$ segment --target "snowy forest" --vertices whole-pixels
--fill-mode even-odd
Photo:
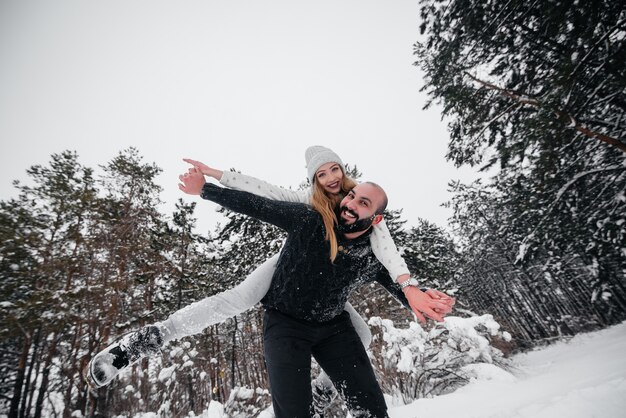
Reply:
[[[620,323],[626,317],[626,9],[620,1],[526,1],[424,0],[421,4],[420,38],[415,45],[415,64],[424,75],[423,89],[430,98],[429,106],[439,106],[449,128],[448,161],[494,174],[489,179],[466,184],[450,182],[453,197],[447,204],[453,214],[446,229],[423,219],[407,221],[398,207],[386,212],[386,221],[412,272],[425,285],[454,295],[458,302],[448,322],[423,327],[382,288],[374,284],[354,293],[350,301],[369,324],[375,337],[370,352],[383,392],[406,403],[419,398],[449,393],[469,382],[468,365],[487,362],[506,368],[508,356],[570,336]],[[89,359],[118,336],[159,320],[190,303],[232,287],[280,248],[285,236],[279,229],[219,208],[227,220],[208,235],[196,232],[195,220],[213,210],[209,205],[179,202],[173,214],[158,211],[160,187],[155,180],[161,169],[143,158],[140,150],[129,148],[97,167],[84,166],[76,152],[65,151],[52,155],[48,163],[28,169],[29,182],[14,182],[20,196],[0,201],[0,415],[11,417],[56,417],[134,416],[145,411],[175,417],[203,413],[213,399],[223,404],[228,417],[257,417],[271,405],[263,354],[261,306],[196,335],[166,346],[161,356],[142,360],[108,386],[90,392],[81,374]],[[342,402],[334,401],[326,416],[345,417],[347,412]],[[358,167],[349,165],[349,172],[358,179]]]

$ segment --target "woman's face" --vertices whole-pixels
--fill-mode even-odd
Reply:
[[[337,194],[341,192],[341,186],[344,175],[339,163],[330,162],[323,165],[319,168],[315,174],[315,178],[326,194]]]

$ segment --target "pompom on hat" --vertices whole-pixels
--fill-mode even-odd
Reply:
[[[345,175],[345,167],[343,162],[339,156],[335,152],[328,148],[317,145],[316,146],[312,146],[306,149],[305,156],[307,172],[309,180],[313,183],[314,177],[317,170],[324,164],[333,162],[339,164]]]

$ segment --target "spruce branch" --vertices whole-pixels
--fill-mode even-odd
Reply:
[[[576,119],[567,112],[557,109],[552,110],[560,121],[569,123],[569,126],[589,138],[597,139],[608,144],[614,146],[626,154],[626,144],[622,143],[619,139],[594,131],[584,126]],[[487,88],[498,92],[504,96],[512,99],[523,105],[528,105],[539,108],[545,105],[540,101],[531,97],[520,95],[510,90],[482,80],[465,71],[465,73],[469,78]]]

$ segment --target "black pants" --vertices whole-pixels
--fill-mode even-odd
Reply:
[[[329,322],[321,323],[314,323],[298,320],[274,310],[267,310],[264,319],[264,334],[265,358],[269,375],[273,407],[277,418],[307,418],[312,416],[311,364],[311,354],[327,374],[347,404],[353,417],[388,417],[384,398],[365,350],[346,312]]]

